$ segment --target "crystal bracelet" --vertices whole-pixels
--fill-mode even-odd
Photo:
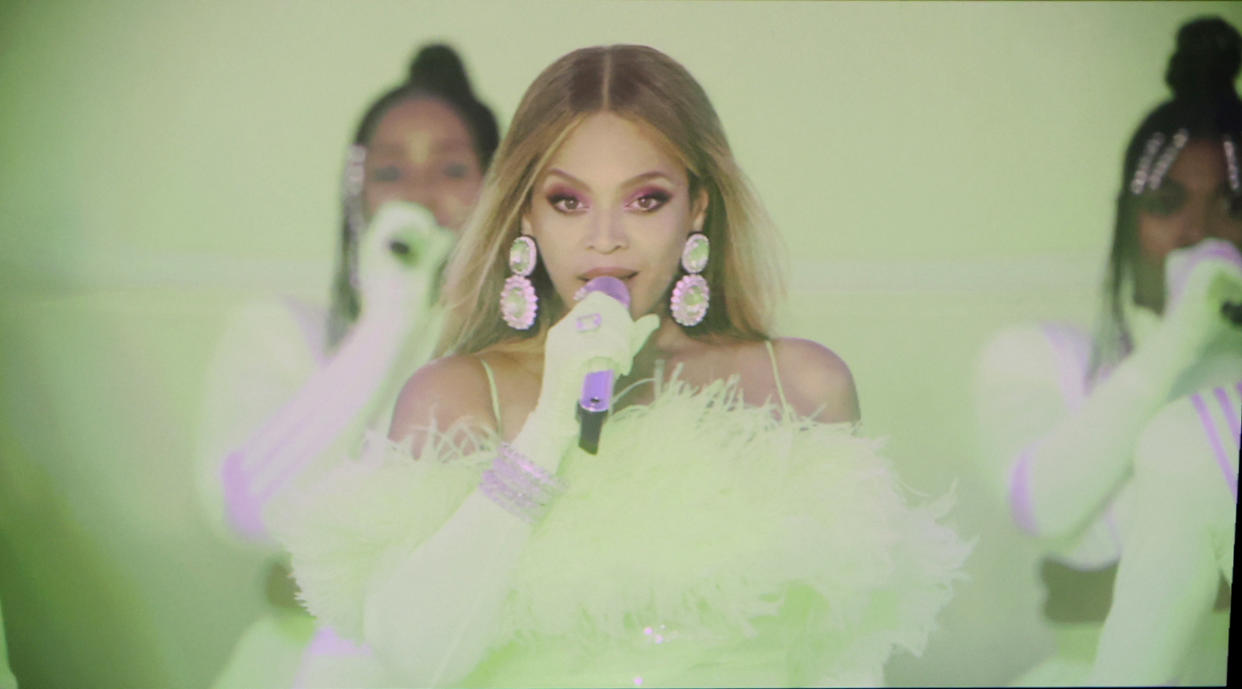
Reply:
[[[479,489],[496,504],[526,521],[533,524],[540,518],[553,498],[563,491],[563,484],[547,470],[535,464],[507,443],[501,443],[500,454],[494,458],[491,468],[482,473]]]

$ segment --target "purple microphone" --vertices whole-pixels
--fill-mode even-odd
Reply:
[[[580,422],[579,446],[585,451],[596,455],[603,422],[610,410],[614,383],[614,372],[610,369],[605,369],[588,372],[584,379],[578,407],[578,418]],[[630,304],[630,295],[627,287],[620,279],[610,276],[599,276],[588,281],[575,296],[580,300],[591,292],[601,292],[616,300],[628,309]]]

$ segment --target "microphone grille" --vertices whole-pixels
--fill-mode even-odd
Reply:
[[[615,299],[628,309],[630,305],[630,294],[624,282],[618,278],[611,276],[600,276],[591,279],[580,289],[576,296],[579,300],[591,292],[600,291]]]

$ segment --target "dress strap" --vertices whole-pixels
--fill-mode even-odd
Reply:
[[[487,378],[493,414],[496,421],[497,434],[503,438],[503,430],[498,393],[492,368],[484,359],[479,358]]]
[[[654,382],[655,397],[659,397],[662,391],[662,387],[665,370],[665,360],[661,358],[656,360],[654,374]]]
[[[784,392],[780,376],[773,345],[771,340],[765,340],[764,342],[770,361],[777,392],[783,409],[788,409],[789,405]]]

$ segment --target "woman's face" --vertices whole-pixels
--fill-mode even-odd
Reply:
[[[398,200],[421,204],[431,211],[440,226],[459,230],[477,199],[481,187],[483,172],[467,127],[447,104],[435,98],[417,98],[400,102],[388,109],[377,124],[367,149],[363,194],[368,219],[385,201]]]
[[[631,313],[634,317],[656,311],[675,277],[686,236],[701,229],[706,211],[706,194],[701,192],[691,198],[686,168],[639,125],[606,111],[589,116],[569,135],[534,184],[528,210],[522,221],[523,233],[533,237],[557,293],[565,304],[570,305],[577,290],[594,277],[607,274],[624,280],[631,295]]]
[[[1139,206],[1137,235],[1139,252],[1135,268],[1135,302],[1159,312],[1164,308],[1164,262],[1167,255],[1174,250],[1193,245],[1206,238],[1220,238],[1231,242],[1242,250],[1242,207],[1229,189],[1225,156],[1220,141],[1195,139],[1189,142],[1166,174],[1159,188],[1145,193],[1138,201]]]

